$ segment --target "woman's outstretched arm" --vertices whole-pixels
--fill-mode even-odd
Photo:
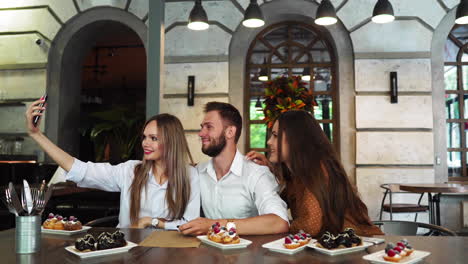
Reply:
[[[65,170],[68,171],[71,169],[74,162],[74,158],[56,145],[51,141],[40,131],[39,126],[41,118],[35,127],[33,124],[33,118],[36,116],[43,116],[45,108],[38,105],[45,102],[41,99],[32,103],[27,109],[25,113],[26,121],[26,125],[27,131],[29,135],[57,164]],[[42,109],[42,113],[38,111]]]

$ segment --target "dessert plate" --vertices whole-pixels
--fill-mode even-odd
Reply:
[[[49,234],[66,235],[71,235],[80,233],[85,232],[93,227],[87,226],[82,226],[82,228],[83,229],[70,231],[66,230],[62,230],[46,229],[42,227],[41,228],[41,232],[44,233]]]
[[[109,255],[114,254],[123,253],[128,251],[132,248],[138,246],[138,245],[132,242],[128,241],[127,240],[127,245],[123,247],[114,248],[110,249],[96,250],[94,251],[82,252],[76,249],[74,245],[66,247],[65,246],[65,250],[78,256],[81,258],[87,258],[92,257]]]
[[[293,249],[288,249],[283,246],[284,242],[284,238],[280,238],[280,239],[267,243],[262,245],[263,248],[266,248],[272,251],[287,254],[294,254],[305,249],[308,244],[306,244],[297,248]],[[312,243],[316,242],[315,238],[314,240],[313,238],[310,242],[309,240],[309,244]]]
[[[415,263],[430,255],[430,252],[415,250],[410,256],[402,258],[398,263],[403,264],[408,264]],[[363,256],[363,259],[370,261],[371,263],[386,264],[394,264],[397,262],[386,261],[383,257],[386,251],[382,250],[368,255]]]
[[[197,236],[198,239],[202,242],[209,245],[222,249],[234,249],[245,248],[252,243],[252,241],[241,238],[240,239],[240,243],[236,244],[224,244],[215,242],[208,239],[206,235],[201,235],[203,236]]]
[[[367,242],[363,242],[363,245],[347,248],[327,249],[317,246],[317,242],[314,243],[309,243],[307,246],[316,250],[322,253],[329,255],[336,255],[345,254],[362,250],[366,249],[368,247],[374,245],[371,243]]]

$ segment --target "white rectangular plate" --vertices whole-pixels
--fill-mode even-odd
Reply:
[[[41,232],[44,233],[50,234],[65,235],[71,235],[80,233],[85,232],[88,230],[92,228],[93,227],[87,226],[82,226],[82,229],[78,230],[71,231],[63,230],[46,229],[42,227],[41,228]]]
[[[127,245],[123,247],[113,248],[112,249],[98,250],[86,252],[81,252],[76,249],[74,245],[66,247],[64,248],[68,251],[80,257],[81,258],[85,258],[101,256],[109,255],[114,254],[123,253],[128,251],[132,248],[138,246],[138,245],[132,242],[128,241],[127,240]]]
[[[272,251],[287,254],[294,254],[306,248],[307,244],[294,249],[288,249],[283,246],[284,242],[284,238],[282,238],[277,240],[276,240],[262,245],[263,248],[266,248]],[[313,243],[317,240],[313,239],[308,243]]]
[[[405,257],[400,261],[397,263],[401,264],[408,264],[415,263],[430,255],[430,252],[415,250],[410,256],[406,257]],[[386,251],[382,250],[368,255],[363,256],[363,259],[370,261],[371,263],[386,264],[394,264],[397,262],[393,262],[387,261],[382,257],[385,255],[385,252]]]
[[[349,253],[358,251],[366,249],[368,247],[373,245],[372,243],[364,242],[363,241],[363,245],[349,248],[329,249],[322,248],[317,246],[316,244],[317,242],[313,243],[309,243],[307,246],[316,250],[322,253],[329,255],[337,255]]]
[[[206,235],[201,235],[203,236],[198,236],[196,237],[204,243],[221,249],[234,249],[245,248],[252,243],[252,241],[241,238],[240,239],[240,243],[236,244],[224,244],[215,242],[208,239]]]

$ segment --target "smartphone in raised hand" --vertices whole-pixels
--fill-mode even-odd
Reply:
[[[49,95],[45,94],[40,98],[45,101],[44,102],[39,104],[40,107],[43,107],[47,101],[48,96]],[[36,126],[39,121],[41,117],[42,116],[34,116],[33,119],[33,125]],[[44,111],[42,110],[38,110],[39,113],[41,113]]]

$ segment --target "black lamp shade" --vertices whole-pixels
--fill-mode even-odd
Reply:
[[[189,16],[189,20],[188,27],[193,30],[203,30],[208,28],[209,27],[207,15],[201,4],[201,0],[196,0],[194,8],[191,11]]]
[[[468,24],[468,1],[464,0],[461,0],[461,1],[457,8],[456,13],[456,18],[455,22],[458,24]]]
[[[265,23],[263,14],[256,0],[251,0],[249,5],[246,10],[244,16],[243,24],[244,26],[254,28],[263,26]]]
[[[304,68],[301,78],[304,81],[310,81],[311,79],[310,71],[310,67],[305,67],[307,68]]]
[[[328,0],[322,0],[317,10],[316,16],[315,23],[319,25],[331,25],[336,23],[337,22],[337,18],[335,9],[332,3]]]
[[[257,108],[262,108],[262,104],[260,100],[260,97],[257,97],[257,100],[255,106]]]
[[[376,23],[386,23],[390,22],[394,20],[394,13],[393,8],[391,4],[388,0],[378,0],[374,8],[373,13],[372,21]]]

